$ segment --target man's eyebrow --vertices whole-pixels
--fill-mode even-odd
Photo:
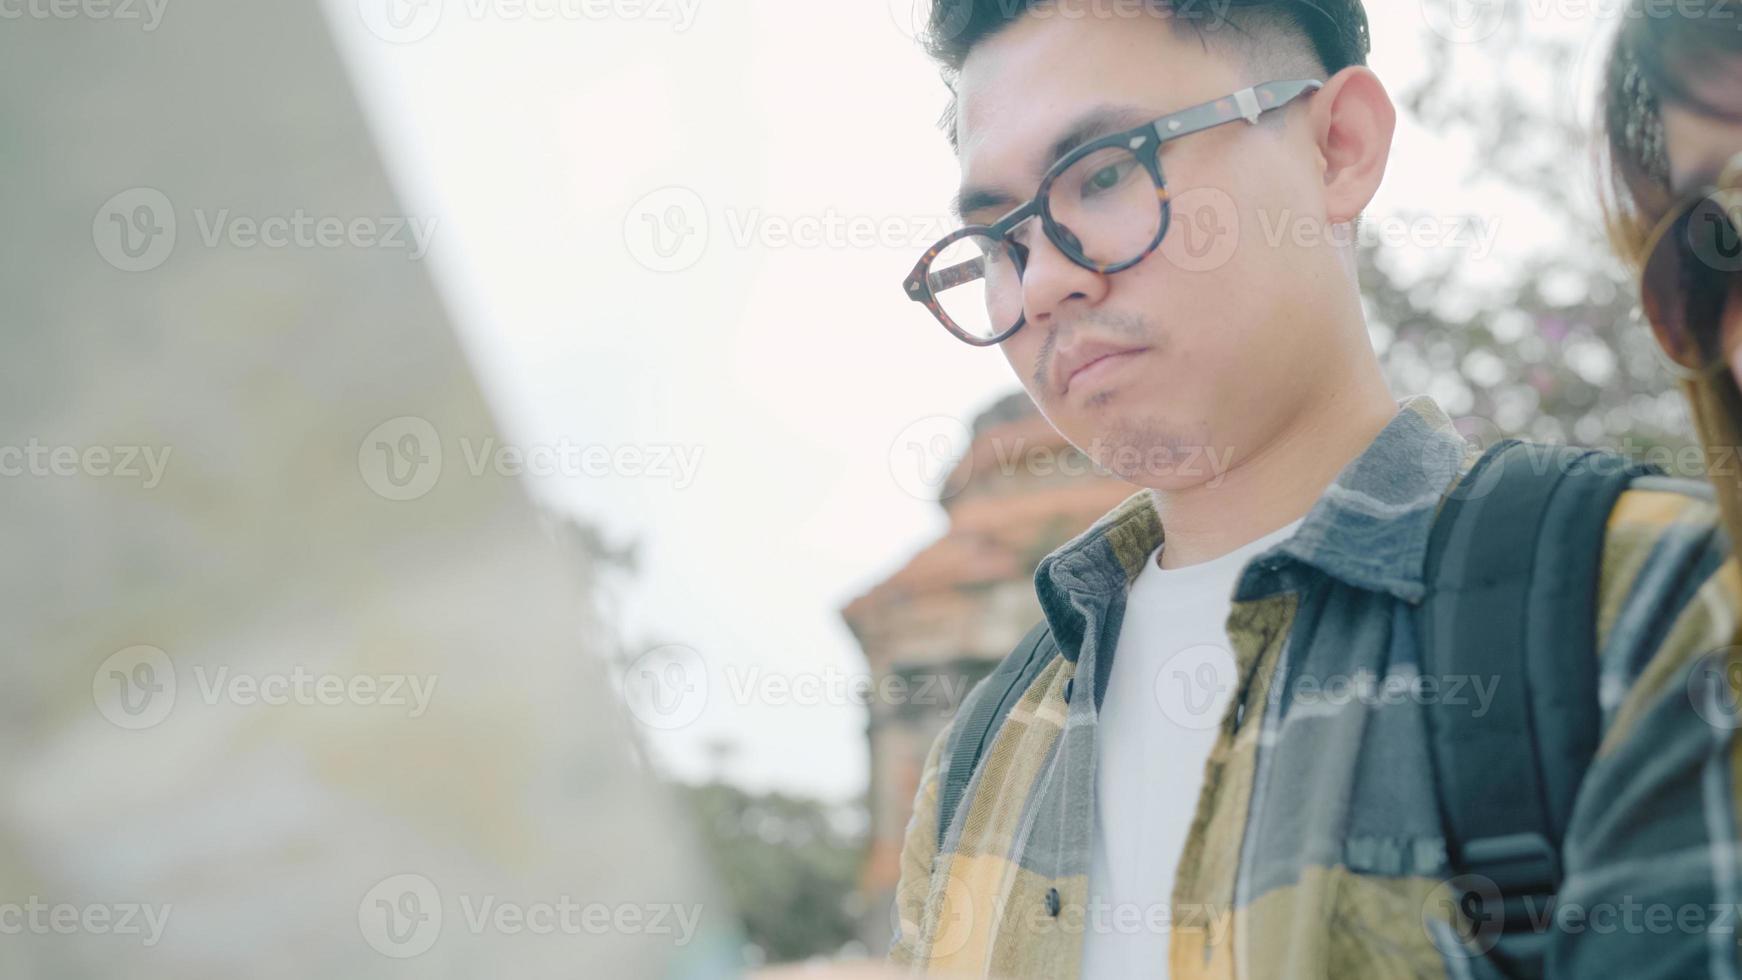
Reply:
[[[1012,195],[982,187],[963,187],[950,203],[950,214],[958,224],[966,224],[966,214],[975,213],[994,208],[1001,214],[1006,212],[1018,203]]]
[[[1050,167],[1077,147],[1108,134],[1136,127],[1161,115],[1153,109],[1138,106],[1106,104],[1094,107],[1081,114],[1056,138],[1043,155],[1033,160],[1030,170],[1036,180]],[[1009,193],[989,187],[964,185],[950,203],[951,214],[959,222],[966,221],[964,216],[997,207],[1000,215],[1022,202]]]

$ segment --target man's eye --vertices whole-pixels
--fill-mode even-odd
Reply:
[[[1122,182],[1135,166],[1135,161],[1122,161],[1117,163],[1111,163],[1098,168],[1091,173],[1085,183],[1084,190],[1087,195],[1112,190]]]

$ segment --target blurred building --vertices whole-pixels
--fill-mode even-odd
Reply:
[[[925,754],[967,690],[997,664],[1041,617],[1032,579],[1038,561],[1136,491],[1134,486],[1095,470],[1035,409],[1027,394],[1020,391],[997,402],[973,422],[971,447],[942,486],[939,503],[949,517],[949,528],[941,538],[912,557],[900,570],[848,604],[841,613],[863,649],[878,691],[897,691],[897,695],[872,697],[867,733],[871,758],[869,791],[870,841],[859,888],[867,904],[861,937],[875,951],[882,953],[891,931],[889,914],[899,874],[899,853]],[[896,677],[906,681],[905,688],[887,686]]]

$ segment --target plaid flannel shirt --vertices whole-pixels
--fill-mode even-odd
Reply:
[[[1424,595],[1424,558],[1439,503],[1477,457],[1436,403],[1420,396],[1403,402],[1396,417],[1325,492],[1294,534],[1248,563],[1238,580],[1227,625],[1239,679],[1210,755],[1168,910],[1141,910],[1141,927],[1169,929],[1170,977],[1482,977],[1452,896],[1444,830],[1431,777],[1424,699],[1286,697],[1277,678],[1418,680],[1415,616]],[[1720,521],[1714,503],[1657,487],[1647,478],[1622,493],[1608,524],[1600,572],[1597,668],[1604,736],[1583,782],[1563,850],[1562,910],[1579,909],[1555,932],[1549,963],[1560,975],[1649,977],[1728,976],[1738,972],[1738,747],[1733,715],[1742,578],[1734,561],[1713,561],[1709,546]],[[1131,583],[1164,535],[1149,491],[1143,489],[1038,563],[1035,587],[1061,652],[1022,694],[987,750],[940,849],[937,838],[939,780],[953,721],[929,751],[904,843],[891,960],[921,974],[1076,978],[1085,927],[1097,927],[1087,893],[1093,819],[1096,720]],[[1714,668],[1732,687],[1708,696],[1699,677]],[[983,683],[956,714],[965,717]]]

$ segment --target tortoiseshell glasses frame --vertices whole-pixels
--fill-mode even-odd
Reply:
[[[985,263],[981,258],[933,269],[933,262],[949,247],[974,236],[1004,244],[1019,280],[1029,249],[1009,234],[1025,221],[1038,217],[1047,238],[1076,265],[1106,275],[1129,269],[1150,255],[1163,242],[1171,222],[1171,202],[1158,150],[1163,143],[1240,120],[1256,125],[1261,117],[1323,87],[1322,80],[1269,81],[1224,97],[1168,114],[1140,126],[1093,140],[1071,151],[1047,170],[1034,197],[988,225],[969,225],[956,230],[927,249],[902,284],[907,297],[925,306],[952,335],[973,346],[998,345],[1021,329],[1027,319],[1019,313],[1013,326],[988,336],[979,336],[957,324],[945,311],[936,293],[985,277]],[[1115,149],[1129,151],[1145,167],[1153,184],[1161,215],[1152,239],[1136,255],[1113,262],[1099,262],[1087,255],[1079,237],[1055,218],[1050,194],[1059,177],[1093,154]]]

